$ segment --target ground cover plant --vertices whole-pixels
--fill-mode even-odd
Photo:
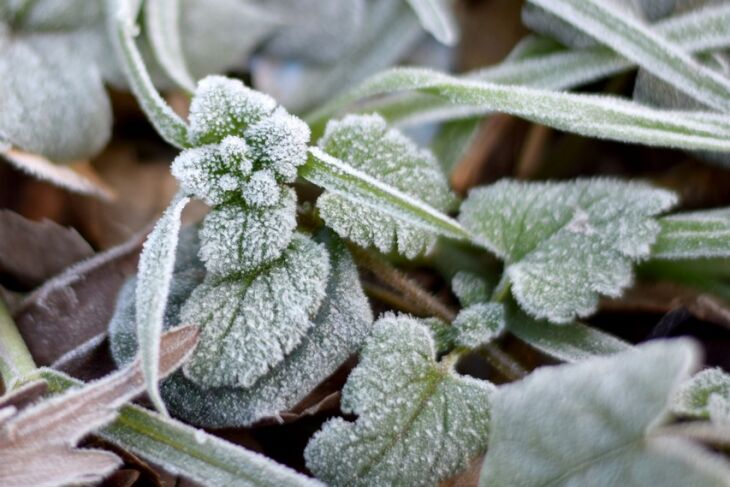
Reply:
[[[0,367],[5,393],[0,399],[0,485],[236,485],[729,486],[730,386],[727,331],[730,320],[730,198],[727,157],[730,152],[730,3],[724,1],[530,0],[509,7],[483,2],[496,23],[514,22],[506,57],[459,74],[421,65],[388,67],[420,37],[441,54],[457,43],[468,55],[488,33],[468,30],[468,18],[481,3],[437,1],[259,2],[199,1],[110,0],[86,9],[72,2],[3,2],[5,94],[18,93],[0,118],[6,160],[65,189],[35,185],[31,194],[81,192],[88,220],[90,200],[113,198],[94,168],[56,165],[125,143],[144,157],[140,144],[161,160],[160,185],[133,191],[149,173],[127,182],[136,199],[120,197],[118,212],[140,197],[153,207],[154,225],[138,225],[126,241],[96,254],[82,236],[54,223],[32,221],[6,209],[0,215],[3,245],[0,260]],[[78,65],[46,66],[52,49],[66,49]],[[115,202],[96,208],[113,227]],[[298,67],[292,78],[272,58]],[[121,90],[109,99],[104,82]],[[124,126],[111,136],[113,118]]]

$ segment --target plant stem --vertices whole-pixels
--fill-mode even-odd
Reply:
[[[361,266],[370,270],[380,279],[400,292],[405,299],[410,301],[409,308],[419,309],[423,315],[434,316],[450,323],[456,318],[456,312],[445,305],[405,274],[392,266],[374,253],[350,244],[350,249],[355,259]],[[526,376],[528,372],[510,356],[503,351],[495,343],[489,343],[480,348],[482,354],[487,361],[506,378],[510,380],[516,380]]]
[[[511,290],[511,282],[506,274],[507,273],[503,273],[501,278],[498,284],[494,290],[492,296],[492,302],[502,303],[509,297]]]
[[[0,298],[0,371],[6,391],[12,389],[18,380],[36,369],[36,365],[11,316],[4,302]]]

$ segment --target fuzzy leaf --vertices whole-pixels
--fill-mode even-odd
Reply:
[[[183,476],[210,487],[225,487],[233,485],[247,487],[323,487],[319,482],[299,474],[263,456],[240,447],[200,430],[136,406],[123,406],[117,420],[98,434],[105,439],[123,448],[163,466],[169,471],[178,472]],[[46,380],[54,391],[62,391],[81,383],[54,370],[46,369],[40,371],[40,375]]]
[[[493,340],[501,334],[505,327],[505,312],[503,304],[493,303],[477,303],[461,310],[455,319],[452,324],[458,332],[455,342],[458,346],[470,348],[476,348]]]
[[[324,297],[329,270],[328,254],[322,247],[303,235],[297,234],[281,257],[259,272],[240,276],[235,274],[227,277],[207,276],[206,281],[194,291],[181,312],[181,322],[198,324],[202,330],[200,343],[190,360],[183,369],[186,376],[203,387],[249,387],[281,361],[299,344],[313,324],[312,319]]]
[[[453,293],[455,294],[462,306],[467,307],[478,303],[482,303],[490,301],[491,292],[491,288],[485,279],[480,275],[473,273],[464,271],[460,271],[452,277],[451,285]]]
[[[183,50],[182,38],[180,30],[180,17],[181,9],[180,0],[145,0],[144,9],[146,32],[157,59],[168,75],[181,87],[191,92],[195,90],[195,83],[186,65]]]
[[[524,487],[589,485],[597,487],[662,485],[675,486],[725,486],[730,470],[726,464],[685,440],[651,435],[652,431],[667,420],[670,399],[677,387],[698,366],[699,352],[692,342],[677,340],[672,342],[656,342],[607,358],[593,358],[580,363],[540,369],[522,381],[502,387],[495,396],[489,445],[480,480],[480,487],[515,485]]]
[[[426,204],[436,211],[447,211],[455,201],[437,161],[429,151],[417,148],[416,144],[394,129],[389,129],[383,119],[377,115],[364,116],[349,116],[340,121],[330,122],[319,144],[323,152],[401,192],[407,197]],[[323,219],[342,236],[350,239],[363,246],[375,246],[382,252],[396,251],[410,258],[431,250],[439,233],[419,225],[410,224],[411,216],[400,212],[396,215],[391,215],[379,209],[377,200],[364,204],[363,197],[355,193],[347,193],[333,188],[318,198],[317,206]],[[330,189],[327,184],[322,184],[326,189]]]
[[[424,28],[434,35],[435,38],[446,45],[454,45],[458,39],[458,27],[447,3],[448,0],[408,0],[414,10],[417,14]]]
[[[721,423],[730,423],[730,380],[730,376],[718,367],[701,371],[685,383],[676,394],[672,406],[672,411],[675,415],[706,419],[710,419],[714,422]]]
[[[511,282],[513,295],[524,309],[534,316],[558,323],[567,323],[575,317],[588,315],[596,309],[599,295],[617,296],[633,281],[631,262],[648,256],[651,246],[660,230],[658,223],[652,217],[670,208],[676,201],[674,194],[641,184],[607,179],[584,179],[566,183],[522,183],[508,180],[471,191],[461,210],[460,220],[464,226],[478,236],[479,241],[505,261],[505,273]]]
[[[107,451],[78,449],[74,446],[87,434],[114,420],[120,407],[144,390],[144,378],[137,361],[123,370],[80,388],[35,404],[15,414],[12,408],[2,409],[0,419],[0,483],[4,486],[57,486],[98,481],[120,465],[122,461],[115,455]],[[162,340],[163,352],[160,358],[160,375],[164,377],[181,364],[195,345],[197,338],[196,327],[186,326],[167,333]]]
[[[139,262],[139,284],[136,294],[136,314],[137,332],[141,345],[141,359],[149,396],[156,408],[162,412],[167,412],[159,395],[157,368],[159,357],[160,336],[162,329],[165,308],[170,288],[180,227],[180,216],[189,199],[178,195],[171,203],[146,240]]]
[[[660,219],[661,230],[655,244],[652,248],[652,259],[687,259],[710,258],[723,258],[730,257],[730,208],[714,209],[671,215]]]
[[[352,372],[344,389],[341,405],[343,412],[360,416],[356,422],[348,422],[340,418],[331,420],[310,441],[305,451],[307,466],[317,477],[334,486],[385,485],[431,485],[456,473],[467,466],[469,460],[486,450],[490,411],[490,402],[494,387],[489,383],[456,374],[452,364],[435,362],[434,343],[427,327],[417,319],[389,314],[377,321],[361,355],[361,362]]]

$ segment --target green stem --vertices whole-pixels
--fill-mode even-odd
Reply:
[[[6,391],[12,389],[20,378],[32,372],[36,369],[36,365],[11,316],[4,302],[0,298],[0,371]]]
[[[511,289],[511,282],[506,274],[507,273],[503,273],[501,278],[498,284],[494,290],[492,296],[492,301],[499,303],[504,303],[510,295]]]

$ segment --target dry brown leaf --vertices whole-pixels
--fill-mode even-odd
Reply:
[[[100,380],[31,406],[17,413],[13,407],[0,410],[0,484],[6,487],[23,486],[57,486],[75,483],[87,483],[96,481],[110,474],[121,464],[121,459],[111,452],[89,449],[79,449],[75,446],[81,438],[115,419],[118,408],[143,391],[146,386],[138,359],[130,366]],[[160,363],[160,376],[164,377],[177,368],[191,353],[198,339],[198,328],[194,326],[183,326],[165,333],[161,340]]]
[[[93,249],[75,229],[64,227],[49,220],[37,222],[29,220],[9,210],[0,210],[0,272],[27,289],[35,287],[70,266],[94,254]]]

